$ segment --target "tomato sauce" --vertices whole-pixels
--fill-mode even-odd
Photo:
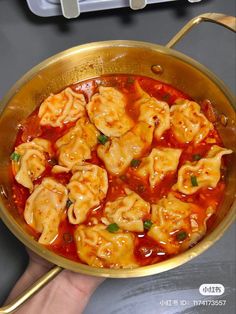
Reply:
[[[129,116],[136,122],[139,113],[134,107],[134,103],[138,98],[134,85],[134,81],[138,81],[142,89],[152,96],[159,100],[167,102],[170,106],[179,98],[190,99],[189,96],[169,85],[150,78],[140,76],[120,75],[110,75],[97,78],[74,84],[70,87],[77,92],[83,93],[87,101],[97,92],[99,86],[108,86],[118,88],[125,96],[127,101],[127,105],[126,109]],[[107,201],[113,201],[120,196],[125,195],[124,189],[128,188],[134,191],[138,194],[145,200],[151,203],[155,203],[169,192],[171,188],[177,179],[177,172],[168,174],[152,191],[147,181],[140,179],[136,174],[135,168],[129,167],[124,175],[118,176],[109,175],[109,189],[106,197],[98,207],[89,211],[85,224],[89,225],[91,220],[95,218],[99,220],[102,216],[104,207]],[[41,137],[55,143],[57,139],[64,135],[76,122],[66,124],[62,127],[39,126],[38,109],[36,109],[26,120],[22,122],[21,127],[17,135],[15,146],[27,141],[31,140],[36,137]],[[223,145],[218,133],[215,129],[209,133],[207,137],[200,144],[183,144],[178,142],[174,137],[173,133],[168,129],[159,141],[154,140],[147,154],[155,147],[160,146],[164,147],[181,148],[183,151],[180,160],[178,168],[187,161],[193,161],[193,155],[198,154],[204,157],[211,146],[208,140],[210,138],[215,140],[214,144]],[[146,265],[155,263],[166,259],[170,257],[156,242],[147,236],[147,231],[136,234],[135,241],[135,250],[134,254],[140,265]],[[56,239],[48,248],[60,255],[75,261],[80,261],[76,252],[76,246],[73,238],[73,234],[77,226],[70,224],[66,216],[59,226],[59,233]],[[218,206],[224,196],[225,184],[222,177],[220,181],[215,189],[201,189],[192,195],[184,195],[175,191],[176,196],[183,201],[192,202],[196,204],[201,208],[203,212],[211,205]],[[71,174],[53,174],[51,171],[53,165],[57,163],[57,153],[54,146],[53,157],[48,158],[46,169],[42,175],[33,184],[39,184],[45,176],[49,176],[54,178],[62,184],[66,184],[70,181]],[[19,215],[23,218],[25,203],[30,194],[28,190],[14,180],[13,187],[14,199]],[[87,161],[105,168],[103,162],[99,159],[95,149],[92,153],[92,158]],[[209,112],[209,104],[203,103],[202,110],[206,115],[213,114],[211,109]],[[29,231],[36,239],[40,236],[29,227]],[[213,223],[214,217],[208,222]],[[150,219],[150,214],[145,218]]]

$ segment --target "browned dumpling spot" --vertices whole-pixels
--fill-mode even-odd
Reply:
[[[170,108],[171,122],[171,129],[175,136],[177,140],[183,143],[187,143],[191,142],[198,143],[200,142],[208,135],[209,131],[213,129],[213,124],[201,113],[199,104],[195,102],[184,99],[180,99]]]
[[[151,152],[148,156],[141,159],[141,163],[136,172],[138,175],[144,178],[148,178],[149,180],[150,187],[153,188],[160,182],[161,182],[168,173],[176,171],[178,166],[179,160],[182,150],[178,149],[160,147],[158,148],[153,148]]]
[[[115,233],[112,233],[106,230],[106,225],[99,224],[91,227],[83,225],[78,226],[75,232],[75,240],[77,248],[77,253],[80,259],[84,262],[93,267],[97,267],[118,268],[133,268],[138,266],[135,260],[134,255],[134,241],[135,239],[133,233],[119,231]]]
[[[153,129],[154,127],[144,122],[138,122],[135,127],[125,134],[119,138],[114,138],[106,143],[105,145],[99,145],[97,151],[98,155],[104,162],[107,170],[112,174],[118,175],[124,171],[130,164],[133,158],[139,158],[150,146],[152,142],[153,136]]]
[[[50,156],[52,151],[50,142],[44,139],[40,138],[36,138],[29,142],[23,143],[19,145],[15,148],[14,154],[18,156],[17,160],[12,159],[12,166],[13,172],[15,176],[16,181],[31,191],[33,190],[33,181],[39,177],[44,171],[46,166],[46,152]]]
[[[125,109],[126,105],[126,101],[124,95],[115,88],[111,87],[105,87],[99,86],[99,93],[93,95],[90,102],[86,106],[90,119],[101,132],[107,136],[119,137],[124,134],[133,127],[133,122],[127,114]]]
[[[53,94],[48,97],[40,106],[38,115],[40,119],[40,125],[49,125],[53,127],[61,127],[66,123],[75,121],[81,117],[85,116],[85,108],[86,102],[83,94],[78,93],[74,92],[71,88],[68,87],[61,92],[57,94]]]
[[[73,168],[73,174],[67,187],[69,191],[69,198],[72,203],[68,210],[68,216],[70,223],[75,224],[79,224],[85,221],[88,213],[90,209],[94,207],[99,205],[101,201],[105,198],[108,188],[108,180],[106,170],[96,165],[86,163],[78,164]]]
[[[58,151],[59,158],[58,159],[59,165],[66,167],[70,169],[77,163],[79,163],[83,161],[91,158],[91,151],[94,150],[97,144],[97,138],[99,133],[92,123],[90,123],[88,119],[84,117],[78,120],[75,126],[70,129],[65,135],[58,139],[56,143],[56,147]]]
[[[26,202],[24,213],[24,217],[28,225],[41,234],[41,235],[38,241],[39,243],[47,245],[53,242],[56,238],[58,234],[58,229],[60,222],[65,214],[65,210],[66,204],[68,197],[68,193],[66,188],[55,180],[51,178],[44,178],[41,184],[35,187],[34,191],[29,197]]]
[[[193,162],[187,162],[179,169],[178,174],[178,179],[177,183],[173,187],[173,189],[177,190],[185,194],[192,194],[196,192],[201,188],[208,187],[215,188],[220,179],[220,175],[221,159],[223,155],[230,154],[233,152],[232,150],[223,148],[216,145],[213,145],[208,152],[205,158],[200,159],[199,161]]]
[[[149,214],[150,210],[150,204],[142,199],[139,195],[129,189],[125,189],[126,195],[124,196],[118,197],[115,201],[111,202],[107,202],[105,208],[104,212],[106,220],[102,220],[108,224],[112,223],[116,223],[121,229],[130,231],[139,232],[144,232],[143,221],[144,217]]]
[[[159,139],[160,139],[164,132],[170,128],[170,111],[168,103],[164,102],[165,101],[160,101],[153,97],[152,97],[142,89],[137,81],[136,80],[135,85],[136,89],[140,97],[136,102],[135,105],[139,110],[140,111],[139,116],[139,121],[143,121],[153,126],[154,126],[154,138]]]
[[[194,204],[184,202],[175,197],[171,192],[168,196],[163,198],[156,203],[158,204],[153,204],[151,209],[152,215],[151,217],[153,224],[148,232],[148,236],[154,239],[169,254],[176,254],[186,249],[205,235],[206,229],[206,220],[214,213],[214,209],[209,207],[206,211],[204,220],[201,219],[203,210]]]

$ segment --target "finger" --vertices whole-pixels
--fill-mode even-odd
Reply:
[[[80,274],[66,270],[64,270],[60,275],[60,280],[62,280],[66,281],[68,286],[75,291],[73,292],[76,293],[82,293],[84,294],[93,292],[105,279],[106,278],[90,276]]]
[[[49,264],[44,265],[36,262],[34,260],[30,259],[27,267],[25,271],[15,285],[13,289],[9,295],[6,301],[6,303],[8,303],[18,296],[29,287],[38,279],[43,275],[50,269]]]
[[[30,306],[30,308],[35,309],[41,300],[43,303],[43,299],[48,299],[48,295],[53,295],[53,297],[61,301],[64,305],[69,302],[69,298],[74,300],[70,305],[71,307],[73,302],[74,309],[76,305],[79,301],[81,308],[84,308],[89,298],[97,287],[104,281],[104,278],[93,277],[80,274],[65,270],[56,277],[53,282],[50,283],[31,300],[21,309],[25,309],[26,306]],[[6,301],[7,304],[18,296],[29,287],[40,277],[48,271],[54,265],[41,258],[30,250],[28,250],[30,258],[28,266],[26,270],[16,284],[14,288],[11,292]],[[48,302],[44,304],[45,313],[48,314],[46,310],[48,305],[51,309],[51,305]],[[52,307],[55,308],[56,304]]]
[[[33,313],[46,314],[56,313],[65,314],[77,314],[82,313],[89,299],[96,288],[101,284],[104,279],[95,277],[87,276],[71,272],[71,271],[64,270],[62,273],[46,286],[36,295],[25,304],[23,305],[21,309],[17,311],[17,314]],[[35,281],[35,275],[39,275],[40,272],[45,272],[45,267],[36,263],[32,260],[27,269],[14,288],[8,299],[8,302],[13,299],[23,291],[24,289]]]
[[[53,267],[53,264],[42,258],[38,255],[29,249],[26,249],[28,254],[29,254],[30,260],[31,261],[36,263],[46,268],[47,269],[49,269]]]

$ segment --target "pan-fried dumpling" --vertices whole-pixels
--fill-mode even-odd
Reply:
[[[143,158],[140,165],[137,170],[137,174],[143,177],[148,177],[151,188],[154,188],[156,184],[158,184],[167,174],[171,172],[176,171],[179,161],[180,156],[182,151],[181,149],[177,149],[160,147],[161,148],[153,148],[151,152],[147,157]]]
[[[86,103],[84,95],[79,93],[74,92],[71,88],[68,87],[61,92],[57,94],[53,94],[48,97],[40,106],[38,115],[40,119],[40,125],[49,125],[53,127],[61,127],[66,123],[75,121],[81,117],[85,115],[85,107]]]
[[[36,138],[29,142],[23,143],[16,147],[13,155],[18,156],[17,160],[13,159],[12,162],[13,172],[15,176],[16,181],[31,191],[33,190],[33,181],[36,179],[44,172],[46,164],[46,152],[51,156],[51,146],[50,142],[44,139],[40,138]]]
[[[44,178],[41,184],[35,187],[34,191],[29,197],[26,202],[24,213],[24,217],[28,225],[41,234],[38,242],[47,245],[54,241],[58,234],[58,229],[60,222],[63,218],[65,211],[66,204],[68,197],[68,193],[66,187],[51,178]]]
[[[91,101],[86,105],[89,117],[92,123],[105,135],[110,136],[118,137],[124,134],[131,129],[134,123],[131,119],[127,114],[125,110],[126,104],[125,96],[114,87],[107,87],[99,86],[99,93],[92,96]]]
[[[198,143],[200,142],[208,135],[209,131],[213,129],[212,123],[201,113],[199,104],[195,102],[184,99],[180,99],[170,108],[171,122],[171,128],[173,133],[177,140],[183,143],[187,143],[191,142]]]
[[[162,134],[168,129],[170,128],[170,112],[168,103],[164,102],[165,101],[160,101],[153,97],[152,97],[142,89],[138,83],[136,81],[136,88],[140,96],[140,97],[137,102],[136,100],[135,106],[139,107],[140,112],[138,121],[143,121],[155,127],[154,132],[154,136],[157,140],[161,138]]]
[[[65,135],[58,139],[56,143],[56,147],[58,150],[59,156],[58,161],[60,165],[71,169],[75,164],[91,158],[91,151],[94,150],[97,144],[97,138],[99,133],[92,123],[91,124],[87,118],[83,117],[77,121],[76,125],[69,130]]]
[[[152,213],[152,217],[151,217],[153,224],[148,232],[148,236],[152,238],[156,241],[165,249],[168,254],[176,254],[181,250],[185,249],[192,243],[193,239],[197,239],[198,234],[198,240],[200,239],[199,234],[203,236],[206,230],[205,226],[206,220],[209,216],[208,211],[206,214],[202,213],[203,209],[194,204],[184,202],[175,197],[172,193],[169,193],[167,197],[162,198],[157,204],[153,204],[151,209]],[[202,217],[205,215],[206,219],[202,221]],[[211,215],[213,212],[211,210]]]
[[[108,224],[112,223],[116,223],[121,229],[130,231],[139,232],[144,232],[143,224],[143,220],[145,216],[149,214],[150,210],[150,204],[142,199],[139,195],[129,189],[125,189],[126,195],[124,196],[118,197],[115,201],[111,202],[107,202],[104,212],[105,215],[108,220]]]
[[[196,162],[187,162],[179,169],[178,174],[178,180],[176,184],[175,184],[173,188],[185,194],[193,194],[201,188],[208,187],[215,188],[220,179],[220,173],[221,159],[223,155],[230,154],[232,153],[232,150],[223,148],[216,145],[213,145],[208,152],[205,158],[203,158]]]
[[[144,122],[139,122],[135,127],[125,134],[119,138],[114,138],[110,141],[109,141],[104,145],[99,145],[97,150],[98,156],[102,159],[105,164],[107,170],[112,174],[117,175],[123,172],[129,165],[132,159],[140,157],[144,151],[150,147],[152,141],[153,135],[153,127]]]
[[[106,170],[96,165],[85,163],[76,165],[73,169],[73,174],[67,187],[69,191],[69,198],[72,203],[68,210],[68,216],[70,223],[74,224],[78,224],[84,222],[86,218],[88,212],[91,208],[99,205],[102,199],[104,199],[106,195],[108,187],[108,180]]]
[[[84,262],[93,267],[124,268],[131,268],[139,266],[135,261],[133,252],[134,250],[134,235],[128,232],[123,232],[119,231],[115,233],[111,233],[106,230],[106,225],[99,224],[94,226],[90,227],[84,225],[80,225],[75,232],[75,240],[77,248],[77,253],[80,259]]]

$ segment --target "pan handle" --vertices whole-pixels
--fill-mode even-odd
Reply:
[[[58,266],[55,266],[37,280],[33,285],[29,287],[14,300],[9,303],[10,304],[3,306],[5,307],[0,308],[0,314],[7,314],[12,313],[19,309],[22,305],[34,295],[38,292],[47,284],[59,274],[59,273],[64,269]]]
[[[215,23],[225,27],[232,31],[236,32],[236,17],[224,15],[225,14],[213,13],[206,13],[196,17],[191,20],[166,44],[167,49],[168,48],[172,48],[176,43],[182,39],[182,37],[196,25],[200,24],[202,22],[206,22],[204,21]]]

